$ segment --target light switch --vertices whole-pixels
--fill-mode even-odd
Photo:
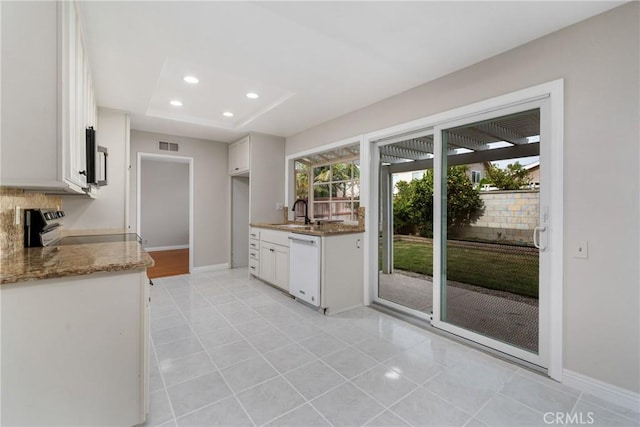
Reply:
[[[16,206],[15,209],[14,225],[20,225],[21,223],[21,208]]]
[[[575,245],[574,250],[574,254],[572,255],[576,258],[587,259],[588,257],[588,241],[578,241]]]

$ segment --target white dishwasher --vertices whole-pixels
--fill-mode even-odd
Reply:
[[[321,242],[321,237],[294,233],[290,233],[288,237],[290,241],[289,252],[289,292],[298,299],[302,300],[314,306],[320,306]]]

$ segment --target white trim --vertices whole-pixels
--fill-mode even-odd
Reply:
[[[409,316],[425,321],[431,322],[432,318],[432,314],[413,309],[394,302],[390,300],[386,300],[378,296],[376,291],[376,295],[374,297],[374,301],[378,304],[385,307],[402,313]]]
[[[640,394],[616,386],[587,376],[564,368],[563,375],[564,380],[561,382],[567,386],[571,387],[590,394],[611,403],[637,412],[640,407]]]
[[[173,162],[188,163],[189,167],[189,256],[189,273],[193,272],[194,246],[194,157],[177,156],[153,153],[137,152],[137,158],[136,181],[136,231],[139,236],[142,236],[141,229],[141,167],[143,158],[155,159]]]
[[[376,173],[372,174],[372,165],[374,161],[377,163],[377,158],[372,158],[371,144],[366,139],[364,135],[360,135],[360,206],[365,208],[365,232],[363,236],[364,255],[363,266],[363,297],[364,305],[369,305],[373,300],[371,293],[371,287],[372,279],[371,272],[373,259],[371,256],[371,245],[377,245],[377,232],[375,238],[371,239],[369,230],[377,230],[377,225],[374,224],[373,218],[377,218],[377,214],[374,214],[374,209],[369,208],[372,206],[377,206],[377,193],[374,198],[373,188],[377,188],[377,185],[371,185],[372,179],[377,177]],[[377,257],[374,263],[377,269]]]
[[[474,103],[433,115],[368,133],[364,135],[367,140],[373,142],[399,134],[411,132],[445,123],[452,120],[460,120],[481,114],[487,113],[543,98],[548,97],[550,93],[554,92],[557,84],[562,85],[563,79],[554,81]]]
[[[126,169],[125,174],[125,227],[127,231],[131,232],[130,213],[130,195],[131,187],[130,189],[131,181],[131,166],[130,133],[130,118],[128,114],[124,114],[125,128],[125,133],[124,137],[125,141],[125,165]]]
[[[179,250],[184,249],[188,249],[189,245],[187,244],[185,245],[176,245],[166,246],[148,247],[144,247],[144,250],[148,252],[157,251]]]
[[[209,265],[194,267],[192,271],[194,273],[199,273],[211,271],[218,271],[223,270],[230,269],[230,264],[228,263],[223,263],[221,264]]]
[[[550,147],[550,156],[551,162],[547,166],[550,170],[555,184],[549,188],[552,208],[549,220],[549,230],[557,230],[552,235],[548,245],[556,252],[550,261],[550,275],[552,282],[549,288],[549,320],[550,324],[549,345],[549,359],[548,374],[552,378],[562,382],[563,366],[563,318],[564,308],[563,304],[564,244],[564,177],[564,159],[564,82],[562,78],[544,85],[541,89],[545,89],[550,95],[550,111],[551,121],[550,138],[553,142]]]
[[[298,158],[346,146],[357,144],[362,148],[362,135],[356,135],[342,140],[292,154],[287,155],[285,158],[285,206],[291,207],[295,200],[292,196],[295,195],[295,183],[291,177],[295,177],[294,162]],[[293,219],[291,210],[289,209],[288,214],[290,220]],[[362,153],[361,151],[360,161],[362,173]],[[361,185],[361,200],[363,191]],[[362,206],[362,199],[360,202],[360,206]],[[362,183],[362,174],[360,180]]]
[[[295,153],[287,155],[285,160],[293,160],[302,157],[307,156],[342,147],[355,144],[361,142],[361,135],[356,135],[351,137],[350,137],[334,142]]]

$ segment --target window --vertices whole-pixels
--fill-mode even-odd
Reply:
[[[417,179],[422,179],[425,173],[425,171],[417,171],[412,173],[412,180]]]
[[[471,182],[475,185],[479,184],[481,180],[481,172],[476,170],[471,170]]]
[[[357,211],[359,207],[360,191],[359,178],[360,172],[359,161],[338,161],[334,163],[319,165],[312,165],[299,160],[294,162],[295,174],[295,185],[296,199],[303,199],[309,203],[309,217],[315,219],[357,221]],[[298,218],[304,216],[304,206],[298,205],[294,214]]]
[[[295,161],[294,165],[295,169],[295,189],[296,199],[302,199],[308,202],[309,196],[309,166],[301,161]]]

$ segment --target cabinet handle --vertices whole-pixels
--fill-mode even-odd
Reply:
[[[274,249],[270,249],[270,252],[274,252],[275,250]]]
[[[255,253],[251,253],[251,256],[255,256]]]
[[[87,171],[84,170],[77,172],[81,175],[85,175],[86,177],[86,172]]]
[[[239,167],[237,167],[233,170],[239,170]]]
[[[257,268],[254,266],[249,267],[254,270]]]

